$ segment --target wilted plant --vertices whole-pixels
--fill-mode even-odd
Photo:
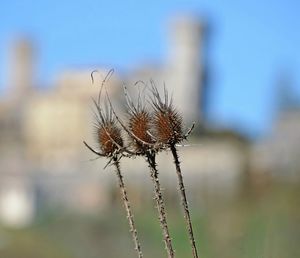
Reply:
[[[169,257],[173,257],[175,256],[169,231],[167,221],[164,201],[161,190],[156,161],[156,153],[158,149],[156,145],[150,132],[153,121],[152,114],[147,110],[141,97],[139,93],[139,95],[136,106],[132,101],[125,86],[124,87],[124,91],[128,109],[128,126],[125,125],[117,115],[114,110],[107,94],[109,103],[111,108],[114,113],[116,118],[120,124],[129,136],[130,143],[130,147],[135,153],[135,155],[143,156],[145,157],[150,169],[150,173],[154,187],[154,194],[157,207],[159,215],[159,220],[162,230],[166,249]]]
[[[172,102],[172,98],[169,99],[168,92],[164,86],[164,97],[162,99],[153,80],[151,80],[151,93],[150,102],[153,108],[153,113],[146,109],[144,100],[139,92],[137,104],[132,101],[125,86],[124,91],[128,109],[128,122],[124,123],[115,112],[112,104],[105,84],[103,83],[100,90],[97,103],[94,99],[94,101],[97,111],[95,115],[96,121],[96,133],[97,139],[101,152],[96,151],[84,142],[85,145],[93,152],[98,155],[110,158],[108,164],[112,164],[115,166],[119,180],[119,185],[122,193],[136,250],[141,258],[142,256],[132,215],[120,169],[119,161],[122,156],[132,157],[133,156],[144,156],[150,168],[150,173],[154,187],[155,198],[159,215],[159,219],[167,252],[169,257],[175,256],[167,223],[164,199],[163,200],[158,173],[156,159],[156,154],[160,151],[170,149],[174,159],[183,209],[189,237],[192,249],[193,257],[198,258],[188,204],[177,149],[178,145],[189,136],[193,129],[195,124],[184,134],[182,117],[179,112],[175,109]],[[101,93],[104,87],[106,96],[106,100],[105,113],[100,106]],[[129,144],[125,147],[119,126],[129,135]],[[108,75],[113,74],[111,69]]]
[[[99,94],[97,101],[93,100],[96,110],[94,114],[96,122],[94,123],[95,127],[95,131],[96,141],[100,150],[98,152],[91,147],[84,141],[85,146],[95,154],[101,157],[105,157],[109,159],[109,160],[106,166],[110,164],[114,166],[119,182],[119,186],[126,211],[129,224],[132,235],[133,241],[139,258],[142,258],[143,256],[138,238],[137,231],[135,225],[134,220],[129,201],[123,178],[120,167],[120,159],[125,155],[132,155],[124,147],[124,142],[121,134],[121,130],[118,126],[114,113],[106,101],[106,105],[104,105],[104,111],[100,104],[102,88],[106,81],[111,75],[113,71],[111,70],[103,81]]]
[[[126,127],[125,129],[128,133],[135,148],[145,157],[150,169],[150,173],[154,186],[155,200],[156,200],[160,223],[163,231],[163,235],[167,252],[169,257],[174,257],[174,252],[171,238],[169,232],[167,221],[164,201],[161,190],[156,161],[156,153],[158,149],[156,148],[154,139],[150,133],[153,120],[152,114],[147,111],[145,105],[141,100],[140,93],[136,106],[132,101],[127,93],[126,88],[125,89],[125,96],[127,101],[129,117],[128,130]]]
[[[178,179],[179,189],[181,196],[181,201],[183,208],[190,241],[192,249],[193,257],[198,258],[198,255],[194,237],[191,219],[186,195],[185,188],[178,155],[176,146],[180,143],[187,138],[194,128],[194,123],[186,134],[183,133],[183,126],[182,117],[174,107],[172,102],[172,98],[169,100],[168,92],[164,86],[164,98],[162,99],[154,83],[151,79],[152,88],[151,89],[152,93],[151,102],[154,109],[153,130],[153,135],[157,143],[163,148],[170,148],[172,153],[176,169]]]

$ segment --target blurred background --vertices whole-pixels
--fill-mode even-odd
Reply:
[[[112,167],[103,168],[108,160],[96,158],[81,142],[85,140],[97,147],[93,134],[92,97],[97,96],[101,81],[112,67],[116,71],[107,85],[117,111],[124,113],[125,103],[121,85],[125,82],[132,93],[138,92],[135,81],[142,80],[147,84],[152,78],[160,89],[164,83],[173,96],[175,105],[182,114],[187,127],[196,120],[196,129],[186,146],[179,149],[198,249],[201,257],[256,258],[300,257],[300,50],[299,18],[300,2],[291,0],[238,2],[234,1],[153,1],[146,3],[135,1],[35,1],[30,0],[0,2],[1,15],[0,30],[0,256],[6,258],[30,257],[35,258],[83,258],[134,257],[135,255],[117,185],[117,179]],[[121,164],[134,213],[145,257],[166,257],[153,199],[151,180],[145,161],[140,157],[134,160],[122,159]],[[162,152],[158,158],[158,167],[166,201],[169,225],[178,258],[192,257],[177,191],[177,181],[171,155]],[[95,76],[95,85],[91,83],[91,72],[95,69],[99,71]]]

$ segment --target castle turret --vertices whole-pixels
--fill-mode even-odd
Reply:
[[[202,120],[201,102],[202,94],[202,77],[203,69],[201,60],[202,52],[203,27],[199,20],[189,17],[182,17],[176,19],[171,25],[171,40],[168,64],[169,69],[168,72],[168,88],[170,88],[173,93],[174,99],[176,104],[182,112],[184,117],[184,121],[189,122]]]
[[[8,84],[9,90],[9,97],[12,101],[17,102],[22,102],[22,100],[32,93],[34,84],[34,52],[32,44],[28,39],[22,39],[15,42],[12,47],[10,55],[9,78]]]

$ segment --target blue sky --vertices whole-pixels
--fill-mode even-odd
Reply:
[[[267,132],[274,116],[275,86],[280,73],[285,72],[292,77],[293,87],[300,94],[300,2],[295,0],[237,1],[212,0],[192,1],[100,1],[93,0],[69,1],[2,0],[0,4],[1,19],[0,24],[0,89],[5,83],[7,50],[11,41],[20,34],[29,36],[36,41],[39,51],[38,78],[42,84],[50,84],[58,72],[69,67],[99,64],[126,71],[144,61],[163,63],[168,50],[167,23],[174,14],[191,13],[208,19],[212,29],[209,59],[212,75],[212,89],[210,93],[209,116],[211,121],[226,127],[233,127],[253,135]]]

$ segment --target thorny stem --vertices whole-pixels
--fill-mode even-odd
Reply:
[[[121,173],[119,159],[118,161],[117,157],[114,157],[113,159],[119,183],[120,191],[121,191],[122,197],[127,214],[128,222],[129,220],[130,232],[131,232],[133,241],[135,246],[135,251],[136,249],[139,258],[142,258],[143,256],[138,238],[137,231],[135,225],[133,216],[128,198],[126,189],[124,184],[123,177]]]
[[[163,236],[165,244],[166,249],[168,254],[168,257],[171,258],[175,257],[174,251],[172,245],[172,241],[170,236],[168,227],[167,223],[165,207],[163,198],[162,196],[160,184],[158,176],[158,171],[156,167],[155,154],[154,152],[147,152],[146,157],[147,157],[147,161],[149,165],[152,180],[154,185],[154,189],[155,199],[157,204],[157,208],[159,213],[159,219],[161,227],[163,232]]]
[[[177,150],[175,146],[176,145],[171,145],[170,148],[173,155],[175,165],[178,178],[179,188],[181,194],[181,198],[182,204],[184,211],[184,218],[185,218],[189,236],[190,241],[192,248],[193,258],[198,258],[198,255],[195,242],[190,214],[188,206],[183,179],[181,171],[180,162],[178,156]]]

